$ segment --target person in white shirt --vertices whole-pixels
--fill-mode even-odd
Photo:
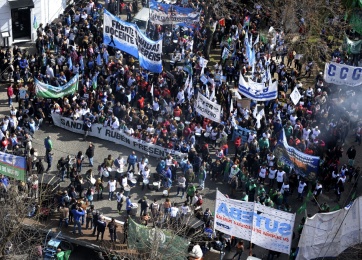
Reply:
[[[277,170],[277,169],[273,166],[269,168],[269,172],[268,176],[269,180],[269,187],[272,188],[273,188],[276,176]]]
[[[271,151],[267,156],[268,166],[270,167],[274,166],[275,161],[275,157],[273,153]]]
[[[203,252],[199,244],[197,242],[193,247],[191,253],[190,251],[189,256],[192,258],[188,258],[192,260],[193,259],[201,259],[203,256]]]
[[[277,180],[277,186],[279,190],[280,190],[283,184],[285,172],[284,171],[280,169],[280,170],[277,171],[276,182]]]
[[[175,205],[174,203],[172,207],[171,206],[170,217],[173,218],[177,218],[178,216],[179,210]]]
[[[322,195],[322,188],[323,188],[321,183],[318,181],[313,193],[315,199],[317,203],[318,202],[318,198],[321,193]]]
[[[116,194],[117,206],[117,210],[120,215],[122,208],[123,204],[123,200],[124,202],[125,200],[123,193],[124,192],[117,192]]]
[[[302,134],[302,140],[308,140],[309,138],[310,132],[311,134],[311,129],[308,127],[304,128],[303,127]]]
[[[144,190],[145,184],[147,185],[148,189],[150,189],[149,185],[150,171],[148,167],[149,166],[145,166],[141,171],[142,176],[143,180],[142,186],[142,190]]]
[[[301,180],[299,181],[298,190],[298,198],[296,199],[301,199],[299,200],[303,201],[303,194],[304,190],[307,185],[304,181],[305,180]]]
[[[191,210],[190,211],[190,207],[189,207],[187,202],[186,201],[182,207],[181,205],[181,217],[183,217],[187,215]]]
[[[113,116],[111,120],[111,128],[114,129],[118,129],[119,127],[119,121],[117,117]]]
[[[280,191],[283,196],[283,202],[284,204],[288,204],[288,201],[287,200],[289,195],[290,189],[289,183],[286,181],[284,181],[280,190]]]
[[[266,165],[262,165],[264,166],[261,166],[259,172],[260,184],[263,184],[264,186],[266,176],[267,174],[267,170]]]
[[[117,181],[115,179],[111,178],[108,182],[109,195],[109,199],[111,202],[114,193],[116,189],[117,183]]]

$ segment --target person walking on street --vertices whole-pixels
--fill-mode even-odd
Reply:
[[[126,208],[127,216],[129,216],[131,214],[132,206],[131,196],[128,196],[126,200]]]
[[[100,240],[99,239],[99,235],[101,234],[101,240],[103,240],[105,230],[106,226],[106,223],[104,218],[103,217],[99,217],[97,224],[97,236],[96,241]]]
[[[127,160],[128,166],[127,172],[129,171],[132,166],[132,170],[135,171],[135,166],[138,161],[137,157],[134,151],[133,151],[131,155],[129,155]]]
[[[46,151],[46,155],[48,154],[52,151],[53,147],[52,141],[51,140],[51,136],[47,136],[44,140],[44,144]]]
[[[123,190],[122,192],[118,192],[116,193],[117,203],[117,210],[120,215],[121,213],[122,208],[124,200]]]
[[[140,205],[141,210],[140,211],[140,217],[144,216],[143,215],[143,214],[147,214],[147,211],[149,207],[149,205],[147,201],[147,197],[145,195],[143,198],[138,201],[138,202]]]
[[[347,150],[346,155],[347,155],[349,160],[348,161],[348,166],[352,166],[354,165],[354,161],[356,156],[356,150],[354,145],[353,145]]]
[[[244,245],[243,241],[239,241],[235,247],[236,248],[236,252],[233,257],[232,260],[236,259],[234,258],[238,256],[238,260],[240,260],[243,252],[244,250]]]
[[[88,229],[88,226],[90,230],[91,229],[93,228],[93,217],[94,209],[94,205],[90,205],[90,206],[86,211],[86,225],[85,229]]]
[[[118,226],[115,221],[115,218],[112,218],[110,222],[109,222],[107,226],[109,230],[111,241],[112,242],[116,242],[117,238],[116,232],[118,227]]]
[[[190,204],[192,203],[192,199],[194,196],[196,191],[196,187],[192,184],[187,188],[187,193],[186,191],[187,196],[186,197],[187,203],[191,203]]]
[[[12,98],[14,94],[13,88],[11,83],[11,85],[7,88],[7,90],[8,104],[10,108],[12,105]]]
[[[182,175],[181,174],[178,178],[178,185],[177,192],[176,196],[178,196],[180,191],[182,191],[181,199],[185,198],[184,197],[185,190],[186,186],[186,178]]]
[[[47,153],[46,157],[46,161],[48,165],[46,171],[47,172],[51,169],[53,158],[53,154],[51,153]]]
[[[93,143],[90,142],[88,147],[86,151],[86,153],[85,153],[89,160],[90,167],[93,167],[94,163],[93,161],[94,153],[95,148],[94,147]]]
[[[117,187],[117,182],[112,176],[108,182],[109,196],[109,201],[112,201],[113,195]]]
[[[69,163],[63,158],[65,157],[61,157],[58,162],[57,165],[57,169],[59,170],[61,181],[64,182],[64,180],[66,172],[66,165]]]

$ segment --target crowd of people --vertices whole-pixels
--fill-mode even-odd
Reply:
[[[51,167],[54,154],[50,135],[45,141],[47,170],[32,144],[32,136],[45,122],[52,124],[52,112],[84,122],[85,139],[92,124],[99,123],[106,127],[126,133],[147,142],[184,153],[184,157],[178,161],[170,155],[160,160],[154,178],[169,192],[173,185],[177,187],[177,196],[186,197],[185,205],[176,211],[170,201],[163,203],[164,214],[183,214],[190,205],[196,208],[202,205],[202,191],[209,181],[222,182],[230,187],[230,197],[247,201],[253,201],[287,211],[293,211],[288,197],[294,196],[301,200],[310,190],[317,205],[321,202],[319,196],[324,191],[334,190],[339,202],[347,181],[357,183],[361,168],[355,164],[356,150],[352,145],[346,152],[343,147],[349,134],[354,131],[357,144],[361,144],[361,125],[352,121],[350,115],[341,107],[346,106],[348,111],[355,112],[358,101],[347,96],[323,81],[323,73],[315,73],[313,61],[309,60],[302,66],[301,56],[288,46],[282,32],[273,31],[272,40],[258,41],[260,31],[271,24],[266,14],[260,8],[250,13],[245,7],[238,15],[231,15],[224,23],[216,23],[211,48],[230,49],[230,56],[222,59],[214,66],[201,67],[200,61],[204,59],[203,50],[206,46],[206,26],[218,20],[202,21],[193,28],[149,26],[147,34],[157,38],[171,34],[178,41],[174,47],[165,46],[176,56],[180,54],[185,63],[193,68],[192,75],[175,65],[159,74],[153,73],[137,66],[132,56],[103,44],[102,7],[93,0],[73,7],[58,23],[41,24],[37,30],[36,53],[32,55],[17,47],[0,51],[1,75],[13,82],[7,89],[8,103],[11,112],[1,122],[1,151],[27,157],[28,183],[31,191],[36,177],[31,173],[34,168],[38,174],[47,172]],[[122,211],[122,205],[125,200],[127,215],[131,214],[132,204],[130,195],[126,195],[126,187],[133,184],[129,175],[139,174],[139,180],[146,187],[151,181],[150,167],[144,159],[138,160],[135,152],[126,159],[107,157],[99,168],[99,179],[89,170],[84,174],[82,167],[84,155],[88,157],[90,166],[94,166],[94,146],[91,142],[86,152],[80,151],[75,158],[60,158],[57,165],[61,180],[69,176],[71,182],[70,189],[56,196],[61,215],[59,226],[68,225],[68,220],[74,220],[74,230],[80,232],[86,218],[86,227],[99,226],[97,236],[102,238],[106,225],[103,219],[94,213],[93,194],[103,200],[104,177],[108,178],[109,200],[116,199],[118,212]],[[239,106],[232,89],[238,85],[239,77],[247,77],[257,82],[264,82],[268,70],[273,79],[278,81],[278,99],[258,103],[264,108],[264,114],[259,123],[253,114],[256,102],[252,101],[250,107]],[[321,160],[319,171],[315,179],[297,175],[293,168],[281,164],[273,153],[283,130],[289,145],[304,153],[319,156]],[[33,78],[54,86],[65,85],[75,74],[80,74],[79,88],[74,94],[56,99],[44,99],[36,96]],[[194,105],[198,92],[221,105],[223,111],[220,124],[196,113]],[[141,220],[147,225],[149,219],[148,211],[155,215],[154,205],[138,201],[141,205]],[[245,38],[252,39],[256,60],[250,65],[246,51]],[[255,131],[243,143],[241,137],[234,133],[238,126]],[[303,98],[295,105],[286,94],[298,87]],[[117,179],[104,173],[109,167],[124,173],[124,177]],[[314,82],[305,88],[300,80],[304,76],[315,76]],[[185,83],[189,75],[193,80],[192,91],[187,93]],[[116,226],[113,219],[108,225],[111,234],[115,234]],[[348,163],[341,165],[340,160],[345,152],[349,158]],[[8,183],[1,178],[2,190],[6,190]],[[116,12],[113,0],[108,5],[112,12]],[[133,8],[126,5],[127,17]],[[208,79],[205,85],[201,80],[201,75]],[[14,97],[20,105],[16,108],[13,103]],[[84,203],[90,204],[90,209],[84,208]],[[238,253],[244,245],[238,244]],[[128,169],[122,169],[128,163]]]

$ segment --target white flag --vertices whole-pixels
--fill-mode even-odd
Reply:
[[[194,93],[193,84],[193,80],[191,76],[190,77],[189,85],[188,87],[188,91],[187,96],[188,94],[188,99],[190,100]]]
[[[231,97],[230,104],[230,113],[232,113],[234,109],[233,105],[233,101]]]
[[[294,105],[297,105],[301,98],[301,95],[297,87],[296,86],[290,95],[290,97]]]
[[[210,96],[210,100],[212,101],[215,97],[215,87],[214,85],[213,90]]]
[[[210,96],[209,89],[208,85],[206,85],[205,96],[209,99]]]
[[[258,34],[256,39],[254,43],[255,46],[259,41],[259,34]]]

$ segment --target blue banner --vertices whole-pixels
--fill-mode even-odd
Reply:
[[[239,81],[238,92],[246,97],[256,101],[266,101],[274,99],[276,99],[278,94],[278,80],[273,83],[268,82],[266,83],[258,83],[251,81],[251,79],[250,78],[248,82],[246,82],[242,74],[240,73]]]
[[[103,37],[104,44],[114,47],[128,53],[138,59],[139,59],[140,66],[152,72],[158,73],[162,72],[162,39],[157,41],[153,41],[147,38],[139,29],[137,25],[123,21],[117,17],[113,15],[106,10],[104,10]]]
[[[247,129],[248,128],[244,128],[238,125],[234,130],[232,139],[235,140],[236,137],[240,136],[242,140],[242,144],[246,143],[251,132],[252,134],[255,133],[256,135],[256,131]]]
[[[200,13],[195,9],[189,8],[185,8],[169,4],[159,3],[154,0],[150,0],[149,4],[150,8],[150,20],[152,23],[164,25],[168,24],[179,25],[190,25],[198,23],[200,18]]]
[[[291,146],[289,146],[285,136],[284,129],[278,142],[274,152],[275,157],[278,158],[278,163],[286,165],[294,169],[297,174],[308,179],[312,180],[316,179],[319,167],[320,157],[307,154],[304,153]]]

